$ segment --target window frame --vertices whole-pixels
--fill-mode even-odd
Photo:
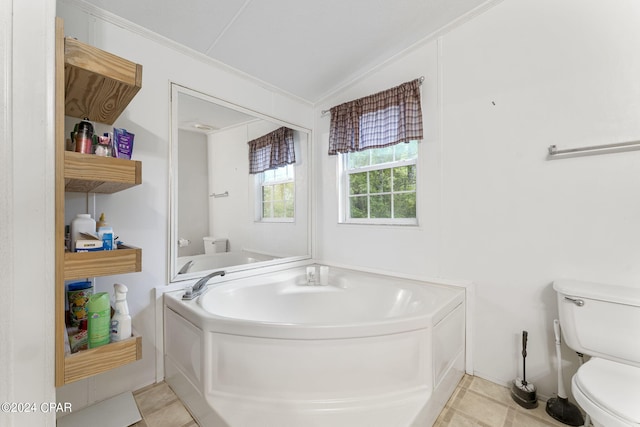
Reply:
[[[349,155],[354,153],[338,153],[339,212],[338,222],[344,224],[375,225],[408,226],[419,226],[419,199],[420,147],[421,145],[417,139],[417,148],[415,157],[411,159],[394,160],[373,165],[360,166],[352,169],[348,169]],[[350,206],[350,175],[357,173],[391,169],[404,166],[414,166],[416,178],[415,187],[415,191],[392,191],[377,193],[373,193],[374,195],[383,194],[388,194],[415,193],[416,201],[416,213],[415,218],[352,218]],[[371,203],[368,202],[368,216],[370,215],[371,207]],[[392,210],[392,215],[394,214],[393,203],[393,197],[391,198]],[[372,193],[367,192],[365,197],[370,197]],[[375,148],[365,151],[375,150]]]
[[[263,223],[291,223],[295,222],[296,214],[296,195],[295,164],[288,164],[280,167],[281,168],[291,167],[291,176],[284,179],[275,179],[271,181],[265,181],[265,173],[276,169],[272,169],[255,174],[255,189],[256,193],[255,216],[255,221]],[[264,217],[264,204],[263,195],[265,186],[274,186],[287,184],[289,183],[293,184],[293,197],[292,201],[293,205],[293,217]],[[273,205],[270,212],[273,213]]]

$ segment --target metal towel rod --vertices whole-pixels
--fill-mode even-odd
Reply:
[[[214,193],[210,194],[210,197],[218,198],[223,197],[228,197],[230,192],[226,191],[223,193]]]
[[[601,150],[615,149],[619,148],[636,149],[640,149],[640,141],[629,141],[631,142],[616,143],[574,148],[566,149],[557,149],[556,145],[550,145],[548,148],[548,155],[551,156],[566,154],[585,152]]]

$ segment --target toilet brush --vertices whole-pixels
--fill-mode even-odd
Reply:
[[[512,399],[521,406],[527,409],[537,408],[538,404],[535,385],[526,381],[526,362],[527,350],[526,352],[527,345],[528,331],[522,331],[522,347],[523,369],[523,377],[515,379],[512,385],[511,392]]]
[[[562,373],[561,343],[560,338],[560,326],[559,322],[556,318],[554,321],[554,330],[558,369],[558,393],[557,397],[551,398],[547,401],[546,407],[546,411],[548,415],[560,422],[572,426],[584,426],[584,420],[579,408],[568,400],[566,392],[564,388]]]

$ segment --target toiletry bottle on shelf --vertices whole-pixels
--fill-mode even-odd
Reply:
[[[104,213],[101,213],[99,220],[96,224],[96,229],[98,236],[103,242],[103,250],[110,250],[115,249],[114,244],[114,239],[113,230],[111,226],[106,222]]]
[[[93,295],[89,298],[88,307],[88,336],[89,348],[94,348],[110,343],[110,300],[108,292],[101,292]]]
[[[114,289],[116,301],[115,302],[115,312],[111,321],[111,341],[115,342],[129,338],[132,334],[131,317],[129,313],[128,305],[126,300],[126,296],[128,289],[125,285],[116,283],[118,284],[114,284]]]
[[[96,232],[98,232],[101,226],[102,227],[107,227],[108,225],[108,224],[105,219],[105,215],[106,214],[102,213],[101,214],[98,221],[96,223]]]
[[[84,118],[78,125],[77,133],[76,131],[75,135],[75,139],[76,143],[75,151],[81,153],[89,154],[93,154],[93,139],[94,129],[88,118]]]
[[[90,214],[78,214],[71,222],[70,226],[71,236],[71,249],[74,253],[76,250],[76,242],[79,238],[81,233],[95,233],[96,225],[95,219],[91,218]]]

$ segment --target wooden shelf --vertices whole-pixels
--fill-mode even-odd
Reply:
[[[126,108],[142,86],[142,66],[71,38],[64,38],[65,68],[65,115],[84,119],[86,116],[91,121],[108,124],[113,124]]]
[[[112,343],[92,349],[84,350],[71,354],[65,354],[64,363],[64,383],[66,384],[101,373],[126,364],[133,362],[142,358],[142,352],[141,337],[134,331],[132,337],[122,341]]]
[[[55,90],[56,152],[55,233],[56,237],[55,254],[56,263],[55,286],[55,317],[56,321],[55,356],[55,385],[59,386],[98,374],[135,361],[142,358],[141,337],[136,334],[129,339],[73,354],[65,353],[65,281],[141,271],[142,250],[138,248],[122,246],[115,250],[80,253],[64,252],[65,228],[65,192],[102,193],[114,193],[142,183],[142,164],[138,161],[110,158],[65,151],[64,115],[111,125],[117,120],[141,87],[142,77],[142,66],[73,39],[65,38],[63,21],[57,17],[55,51],[56,63]]]
[[[108,251],[84,252],[66,252],[64,255],[64,280],[70,280],[119,274],[137,272],[141,272],[141,265],[142,251],[138,248],[121,246],[119,249]]]
[[[142,183],[142,163],[139,161],[122,159],[65,151],[64,156],[64,169],[65,191],[73,192],[114,193]]]

